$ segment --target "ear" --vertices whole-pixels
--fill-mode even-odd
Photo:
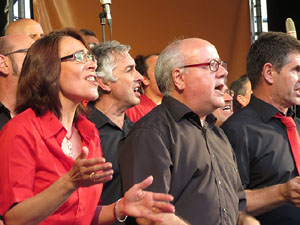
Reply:
[[[175,89],[180,90],[178,91],[183,91],[185,88],[185,75],[186,74],[182,73],[181,69],[177,68],[175,68],[172,72],[172,77]]]
[[[1,76],[5,76],[5,77],[9,75],[9,64],[7,58],[3,55],[0,54],[0,74]]]
[[[150,83],[149,79],[145,76],[143,76],[144,80],[143,78],[143,82],[142,80],[144,86],[149,86],[150,84]]]
[[[274,69],[272,64],[271,63],[267,63],[265,64],[264,64],[262,72],[263,79],[269,84],[273,84],[274,82],[273,73]]]
[[[104,83],[103,78],[101,78],[97,80],[98,82],[99,87],[103,90],[109,92],[111,91],[111,87],[110,86],[111,82],[105,82]]]
[[[245,105],[245,97],[242,95],[237,95],[237,97],[236,98],[239,103],[244,107]]]

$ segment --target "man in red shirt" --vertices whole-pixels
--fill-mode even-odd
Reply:
[[[155,65],[158,58],[159,54],[155,53],[156,54],[151,54],[146,56],[138,55],[135,59],[136,65],[136,69],[144,76],[143,85],[144,94],[140,98],[140,103],[137,105],[131,108],[126,111],[127,116],[132,120],[130,121],[136,122],[142,117],[149,112],[155,107],[160,104],[162,99],[162,95],[157,85],[155,78]]]

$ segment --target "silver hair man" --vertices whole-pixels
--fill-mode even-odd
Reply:
[[[119,57],[119,55],[124,55],[124,53],[128,53],[130,49],[130,46],[121,44],[117,41],[114,40],[110,42],[105,42],[95,46],[92,50],[93,52],[96,56],[98,61],[97,76],[101,77],[105,82],[111,81],[115,82],[117,79],[113,74],[112,72],[114,68],[117,61],[117,57]]]

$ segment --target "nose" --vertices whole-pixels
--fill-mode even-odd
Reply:
[[[87,58],[87,61],[88,69],[92,71],[96,71],[97,67],[96,61],[95,63],[92,59]]]
[[[228,72],[226,68],[221,65],[220,64],[217,72],[216,75],[218,77],[227,77],[228,76]]]
[[[144,78],[139,72],[135,70],[135,80],[138,81],[143,81],[144,79]]]
[[[224,100],[227,101],[232,101],[233,99],[233,98],[229,93],[225,92],[224,95]]]

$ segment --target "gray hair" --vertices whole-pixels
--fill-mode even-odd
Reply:
[[[185,58],[183,53],[181,51],[180,47],[183,40],[177,40],[168,45],[161,53],[158,58],[155,68],[155,78],[160,91],[163,95],[168,95],[174,88],[172,77],[172,71],[176,68],[183,66],[184,66],[185,62]]]
[[[106,82],[111,81],[113,82],[117,81],[117,78],[112,73],[116,63],[117,63],[118,59],[117,60],[118,55],[122,55],[129,52],[130,48],[130,46],[121,44],[117,41],[114,40],[110,42],[104,42],[92,48],[92,50],[96,57],[98,62],[97,65],[97,75],[101,77],[105,83]]]

